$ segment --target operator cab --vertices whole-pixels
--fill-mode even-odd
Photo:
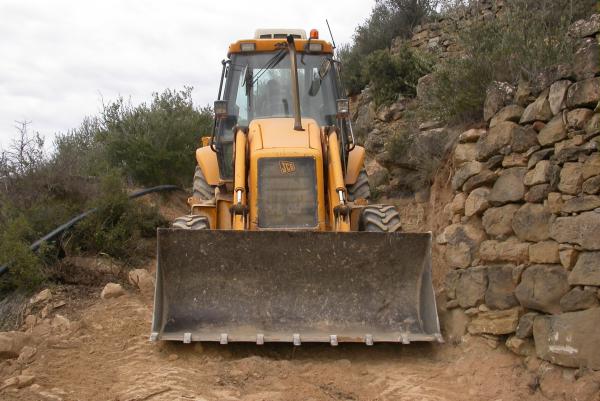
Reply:
[[[232,180],[232,162],[234,130],[236,126],[247,127],[254,119],[294,117],[294,104],[290,54],[286,40],[291,35],[297,54],[297,74],[301,117],[314,119],[321,127],[338,125],[343,131],[351,129],[345,121],[340,121],[337,101],[346,98],[340,79],[340,63],[333,58],[333,46],[323,40],[319,40],[317,30],[312,30],[308,39],[305,31],[300,29],[257,29],[253,39],[237,41],[229,46],[228,59],[223,61],[223,73],[218,99],[215,103],[215,129],[212,146],[218,155],[220,175],[224,180]],[[347,135],[341,135],[345,143]]]

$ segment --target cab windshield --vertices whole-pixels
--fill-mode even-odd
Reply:
[[[293,104],[289,54],[286,48],[277,52],[246,54],[237,54],[232,57],[226,90],[229,120],[237,125],[247,126],[253,119],[277,117],[293,117]],[[334,125],[336,120],[336,100],[339,96],[331,55],[299,53],[297,59],[300,103],[302,117],[314,118],[320,125]]]

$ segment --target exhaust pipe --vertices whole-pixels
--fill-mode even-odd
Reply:
[[[295,45],[294,39],[292,35],[288,35],[287,38],[288,47],[290,55],[290,63],[291,77],[292,91],[294,114],[294,130],[303,131],[301,120],[301,114],[299,94],[299,89],[297,67],[297,61]]]

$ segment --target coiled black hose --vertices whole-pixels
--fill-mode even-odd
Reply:
[[[89,215],[97,211],[97,207],[92,209],[88,210],[66,222],[34,242],[30,246],[30,250],[37,251],[43,242],[50,241],[85,218]],[[131,193],[128,197],[129,199],[133,199],[144,196],[151,193],[167,191],[182,190],[181,188],[175,185],[161,185],[144,189]],[[7,272],[8,272],[10,263],[0,266],[0,276]]]

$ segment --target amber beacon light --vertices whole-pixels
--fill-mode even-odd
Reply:
[[[313,28],[310,32],[310,39],[319,39],[319,34],[318,30],[314,29]]]

